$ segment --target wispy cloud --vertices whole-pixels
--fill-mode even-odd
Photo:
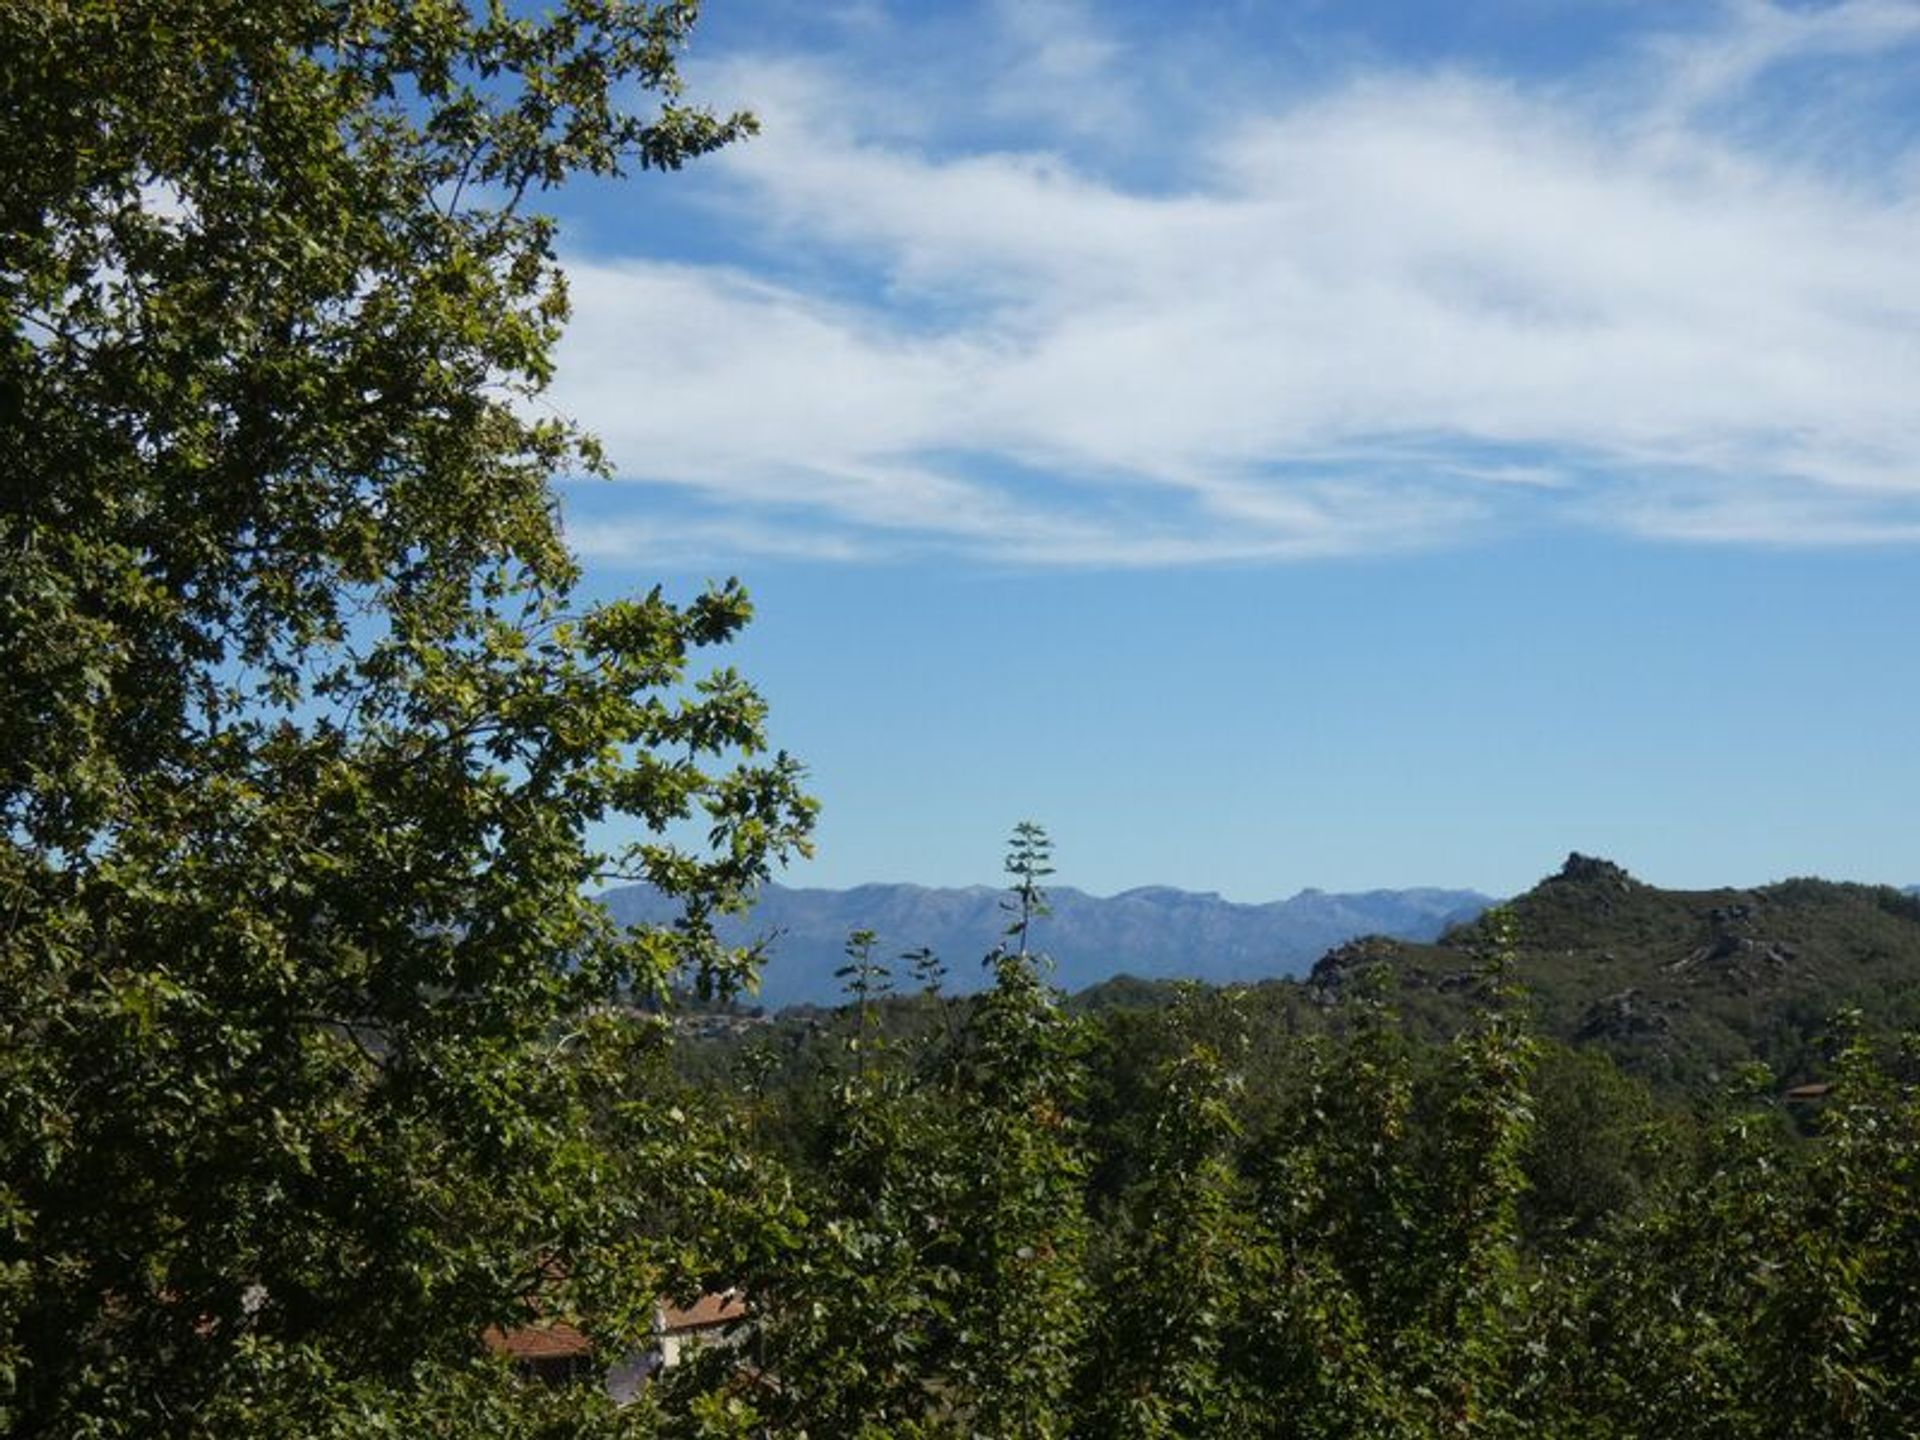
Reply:
[[[1633,68],[1543,79],[1414,69],[1356,71],[1292,103],[1234,95],[1162,136],[1189,157],[1180,189],[1129,187],[1072,148],[1074,120],[1137,93],[1113,77],[1118,50],[1082,9],[1058,9],[1054,48],[1030,47],[1050,97],[1032,110],[1035,143],[1018,151],[967,148],[965,111],[930,115],[917,137],[872,122],[881,102],[821,57],[736,61],[723,89],[758,97],[764,136],[719,158],[729,212],[765,237],[757,261],[725,267],[602,256],[569,263],[577,317],[564,351],[558,401],[603,435],[622,476],[694,494],[724,520],[705,542],[839,559],[923,549],[1034,563],[1165,564],[1289,557],[1440,543],[1507,524],[1561,523],[1693,541],[1844,544],[1920,537],[1920,269],[1912,166],[1888,165],[1865,175],[1770,140],[1768,75],[1809,55],[1880,73],[1920,37],[1920,5],[1863,0],[1812,10],[1741,0],[1707,33],[1647,43]],[[1007,7],[993,44],[1031,23]]]
[[[1660,79],[1671,104],[1696,105],[1741,98],[1753,84],[1783,62],[1828,58],[1855,59],[1879,55],[1920,40],[1920,11],[1906,0],[1850,0],[1809,6],[1773,3],[1769,0],[1731,0],[1725,7],[1726,22],[1707,36],[1655,41],[1651,49],[1667,63]]]
[[[1121,66],[1127,51],[1115,38],[1104,32],[1082,0],[993,0],[992,16],[1001,54],[985,90],[987,102],[999,114],[1044,125],[1074,135],[1135,132],[1142,110]]]

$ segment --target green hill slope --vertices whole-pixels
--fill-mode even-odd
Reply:
[[[1762,1058],[1788,1080],[1816,1070],[1819,1037],[1837,1010],[1858,1006],[1873,1026],[1894,1029],[1920,1024],[1920,898],[1894,889],[1801,878],[1747,890],[1667,891],[1642,883],[1611,862],[1574,854],[1560,872],[1510,903],[1516,945],[1514,975],[1529,994],[1539,1028],[1568,1042],[1602,1047],[1627,1069],[1668,1082],[1710,1083],[1739,1060]],[[1311,1001],[1335,1009],[1351,996],[1357,976],[1383,965],[1395,976],[1397,1003],[1410,1021],[1451,1030],[1480,986],[1479,969],[1492,944],[1491,922],[1483,919],[1456,928],[1431,945],[1368,938],[1339,948],[1320,960],[1304,985]]]

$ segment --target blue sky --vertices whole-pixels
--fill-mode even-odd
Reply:
[[[1061,881],[1099,892],[1158,882],[1264,900],[1299,889],[1440,884],[1519,890],[1581,848],[1670,886],[1753,883],[1794,874],[1920,883],[1913,606],[1920,584],[1920,3],[1634,3],[1630,0],[1159,4],[1002,0],[962,5],[710,0],[685,70],[699,99],[758,112],[762,135],[680,173],[571,190],[558,200],[575,315],[550,400],[604,437],[619,479],[566,486],[567,525],[596,591],[740,574],[762,616],[731,658],[768,692],[776,741],[808,761],[823,805],[818,857],[786,877],[796,883],[991,881],[1012,822],[1035,817],[1056,835]]]

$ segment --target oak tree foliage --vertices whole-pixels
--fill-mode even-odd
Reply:
[[[0,0],[0,876],[0,1427],[19,1433],[261,1433],[288,1395],[313,1429],[362,1426],[468,1383],[481,1327],[567,1306],[647,1210],[589,1128],[654,1032],[614,1007],[658,994],[683,966],[725,985],[745,978],[706,923],[805,839],[810,811],[791,760],[763,751],[763,704],[739,676],[695,662],[749,619],[739,587],[582,604],[557,517],[553,480],[601,465],[591,440],[540,406],[568,301],[542,196],[574,176],[672,169],[748,132],[752,120],[687,104],[675,70],[696,6],[565,0],[543,15],[463,0]],[[677,930],[618,934],[582,890],[609,875],[648,879],[686,902]],[[637,1326],[655,1277],[627,1264],[631,1304],[597,1310]],[[595,835],[644,837],[604,854]]]

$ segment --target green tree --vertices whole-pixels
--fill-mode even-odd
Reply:
[[[1244,1059],[1245,1038],[1230,1021],[1208,1013],[1196,990],[1187,990],[1176,1003],[1174,1023],[1187,1039],[1184,1051],[1159,1067],[1142,1180],[1126,1198],[1115,1255],[1103,1277],[1092,1361],[1082,1382],[1083,1433],[1140,1440],[1244,1436],[1269,1429],[1256,1396],[1267,1377],[1250,1373],[1246,1331],[1275,1282],[1275,1251],[1254,1219],[1251,1190],[1238,1168],[1243,1080],[1234,1063]]]
[[[1050,872],[1048,839],[1041,827],[1025,821],[1015,828],[1006,865],[1013,882],[1007,940],[985,958],[994,982],[976,1001],[959,1036],[953,1078],[956,1133],[954,1221],[950,1240],[957,1283],[953,1390],[977,1434],[1045,1438],[1068,1432],[1068,1397],[1086,1327],[1084,1191],[1088,1164],[1074,1114],[1084,1083],[1082,1027],[1063,1012],[1059,994],[1041,979],[1042,958],[1028,949],[1034,922],[1048,912],[1042,881]]]
[[[858,929],[851,933],[844,947],[848,962],[835,970],[855,1011],[857,1032],[849,1041],[857,1072],[864,1075],[882,1038],[876,1008],[892,992],[893,982],[891,971],[885,962],[874,958],[875,932],[869,929]]]
[[[1916,1263],[1916,1107],[1910,1089],[1886,1073],[1852,1013],[1838,1019],[1832,1084],[1810,1142],[1797,1137],[1771,1101],[1772,1075],[1757,1066],[1742,1080],[1747,1102],[1710,1129],[1696,1167],[1666,1188],[1646,1214],[1605,1233],[1582,1255],[1579,1333],[1598,1351],[1571,1356],[1566,1408],[1613,1418],[1613,1434],[1871,1436],[1913,1433],[1917,1421],[1913,1327]]]
[[[1534,1043],[1508,1009],[1504,993],[1505,941],[1497,939],[1474,1024],[1443,1047],[1414,1047],[1384,1002],[1385,975],[1375,971],[1354,1011],[1354,1030],[1339,1044],[1309,1039],[1307,1085],[1288,1108],[1260,1163],[1261,1211],[1280,1253],[1280,1281],[1263,1303],[1268,1316],[1255,1339],[1274,1404],[1305,1436],[1527,1434],[1518,1406],[1527,1293],[1517,1208],[1526,1183],[1521,1163],[1533,1125],[1529,1089]]]
[[[291,1395],[320,1429],[335,1394],[350,1413],[432,1414],[433,1385],[469,1365],[482,1324],[567,1308],[647,1203],[621,1193],[587,1122],[612,1102],[636,1038],[614,1002],[663,992],[679,966],[724,987],[742,976],[707,924],[804,839],[810,814],[792,761],[762,753],[763,705],[734,673],[689,668],[750,616],[738,586],[582,606],[556,520],[553,478],[600,464],[591,440],[526,403],[547,383],[567,298],[539,195],[575,175],[676,167],[750,128],[682,104],[674,65],[696,6],[565,0],[544,18],[443,0],[0,0],[0,454],[0,1021],[0,1422],[20,1433],[238,1433]],[[604,876],[642,876],[685,900],[673,931],[617,934],[581,888]],[[615,1332],[638,1325],[653,1277],[629,1266],[631,1294],[598,1310]],[[608,855],[589,838],[610,821],[646,838]]]
[[[954,1177],[949,1155],[956,1132],[939,1095],[874,1024],[873,999],[886,967],[872,958],[872,932],[856,931],[848,943],[847,987],[852,998],[842,1071],[818,1080],[830,1087],[821,1150],[799,1185],[807,1220],[760,1246],[747,1278],[759,1319],[757,1350],[777,1381],[754,1399],[767,1434],[873,1437],[940,1434],[946,1403],[938,1382],[950,1339],[950,1300],[955,1275],[945,1251]],[[666,1387],[710,1394],[737,1388],[738,1375],[716,1362],[717,1374],[677,1377]]]
[[[1543,1044],[1534,1082],[1535,1127],[1524,1162],[1529,1184],[1522,1201],[1523,1225],[1531,1242],[1545,1249],[1592,1232],[1609,1219],[1630,1209],[1688,1133],[1678,1111],[1661,1105],[1646,1082],[1623,1072],[1604,1050],[1574,1048],[1551,1042]]]
[[[1549,1432],[1584,1437],[1633,1437],[1655,1434],[1704,1440],[1796,1433],[1790,1426],[1805,1413],[1796,1407],[1754,1408],[1753,1379],[1769,1371],[1778,1357],[1755,1349],[1754,1316],[1779,1265],[1778,1240],[1798,1233],[1797,1197],[1805,1192],[1797,1156],[1783,1147],[1783,1130],[1764,1112],[1745,1107],[1709,1129],[1694,1163],[1666,1178],[1637,1212],[1620,1218],[1555,1261],[1555,1282],[1536,1320],[1536,1340],[1548,1381],[1544,1412]],[[1760,1074],[1756,1088],[1771,1088],[1771,1078]]]
[[[1071,1422],[1069,1390],[1086,1325],[1084,1188],[1086,1170],[1073,1110],[1080,1089],[1080,1027],[1065,1015],[1031,953],[999,946],[986,958],[995,982],[969,1004],[959,1026],[926,1024],[904,1045],[875,1033],[872,1013],[878,978],[870,934],[854,932],[843,977],[852,997],[842,1043],[851,1056],[831,1085],[821,1153],[801,1189],[809,1224],[794,1228],[784,1245],[769,1245],[748,1283],[762,1319],[763,1355],[776,1381],[755,1403],[768,1434],[924,1437],[1065,1435]],[[1045,837],[1034,826],[1015,836],[1010,936],[1025,937],[1044,904]],[[709,1395],[738,1379],[699,1379]]]

